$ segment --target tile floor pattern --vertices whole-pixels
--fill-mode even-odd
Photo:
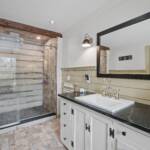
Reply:
[[[66,150],[61,143],[59,137],[59,121],[58,119],[54,119],[49,121],[48,121],[34,125],[29,126],[25,127],[18,126],[15,130],[2,134],[0,134],[0,150]]]

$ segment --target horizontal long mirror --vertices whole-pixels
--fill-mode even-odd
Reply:
[[[97,76],[100,77],[110,77],[123,78],[144,79],[150,79],[150,13],[148,13],[141,16],[128,21],[124,23],[106,30],[101,32],[97,34],[97,42],[98,46],[97,57]]]

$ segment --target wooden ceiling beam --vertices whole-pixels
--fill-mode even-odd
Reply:
[[[62,34],[60,33],[47,30],[32,26],[16,22],[1,18],[0,19],[0,26],[7,27],[7,28],[11,28],[20,30],[30,32],[37,34],[48,36],[52,38],[61,37],[62,37]]]

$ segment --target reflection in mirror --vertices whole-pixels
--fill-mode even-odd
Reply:
[[[150,23],[150,19],[147,19],[147,20],[134,24],[119,30],[117,30],[108,34],[101,36],[100,53],[100,66],[99,64],[100,70],[100,74],[150,74]]]

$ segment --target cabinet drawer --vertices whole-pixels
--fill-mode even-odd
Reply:
[[[69,126],[70,122],[70,116],[71,104],[64,100],[62,100],[61,103],[61,109],[60,113],[61,111],[60,115],[61,119],[60,117],[60,122],[61,136],[61,140],[64,145],[69,149],[70,143],[70,124]]]
[[[61,140],[66,147],[69,148],[70,141],[69,132],[66,126],[65,128],[62,123],[61,125]]]
[[[119,124],[115,124],[115,135],[119,141],[120,141],[125,144],[131,145],[135,148],[133,149],[140,150],[149,150],[150,144],[150,137],[147,136],[143,134],[131,129]]]
[[[66,122],[68,118],[69,120],[70,110],[71,109],[70,106],[71,108],[70,104],[64,101],[62,101],[61,104],[61,111],[60,115],[62,120],[66,120]]]
[[[68,109],[68,105],[69,105],[66,101],[62,100],[61,103],[61,109],[65,110],[64,111]]]

